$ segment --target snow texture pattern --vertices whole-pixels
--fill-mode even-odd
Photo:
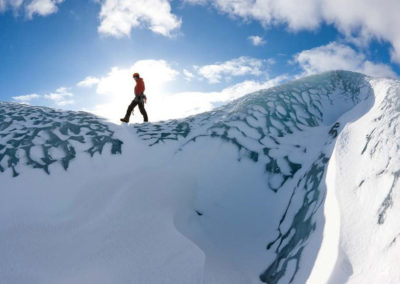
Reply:
[[[287,274],[288,263],[294,261],[295,267],[288,283],[292,283],[299,269],[303,250],[316,226],[315,216],[324,201],[326,188],[323,182],[331,152],[325,150],[332,148],[341,126],[336,120],[345,112],[363,100],[362,91],[370,88],[363,75],[350,72],[337,71],[313,76],[267,90],[258,91],[214,111],[198,115],[182,120],[175,120],[162,123],[136,126],[138,135],[152,146],[179,140],[181,152],[188,143],[193,143],[202,138],[209,137],[223,140],[236,146],[238,150],[238,160],[245,158],[264,165],[268,189],[276,193],[281,190],[291,190],[292,194],[288,201],[286,210],[280,221],[277,238],[267,245],[267,250],[272,250],[275,255],[274,260],[259,277],[262,282],[276,284]],[[307,132],[312,128],[331,125],[327,133],[325,147],[318,152],[311,164],[296,162],[307,160],[312,150],[305,144],[297,144],[291,136],[300,132]],[[344,101],[347,108],[341,109],[333,117],[327,118],[323,117],[339,101]],[[293,198],[304,200],[299,207],[295,207]],[[287,211],[295,212],[293,219],[287,217]],[[286,186],[294,179],[295,185]]]
[[[62,164],[63,168],[67,170],[71,162],[79,153],[76,149],[79,144],[87,147],[84,151],[88,153],[92,156],[96,153],[101,154],[106,144],[111,144],[111,154],[121,153],[121,146],[123,142],[121,140],[113,138],[113,131],[110,130],[109,126],[93,115],[83,112],[72,112],[58,111],[47,108],[0,102],[0,172],[4,172],[6,168],[11,168],[14,178],[20,174],[17,170],[17,166],[22,162],[31,167],[44,170],[48,174],[50,174],[49,166],[54,163],[58,162]]]

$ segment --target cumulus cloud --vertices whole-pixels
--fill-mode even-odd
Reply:
[[[133,72],[138,72],[144,80],[146,88],[145,94],[148,94],[148,105],[150,109],[149,113],[154,113],[152,109],[161,109],[161,112],[172,111],[164,109],[162,105],[163,97],[168,91],[168,83],[174,81],[180,73],[172,67],[164,60],[151,60],[142,60],[135,62],[132,66],[124,68],[118,67],[114,67],[104,76],[98,78],[99,80],[96,86],[96,92],[98,96],[96,100],[98,104],[88,109],[97,114],[109,118],[114,121],[118,121],[124,115],[128,105],[133,100],[135,83],[132,77]]]
[[[186,69],[185,70],[184,68],[183,73],[185,80],[190,81],[195,77],[194,74]]]
[[[367,60],[364,54],[357,52],[349,46],[333,42],[327,45],[318,47],[300,52],[294,57],[294,61],[299,64],[304,71],[303,75],[308,75],[325,71],[341,69],[363,73],[371,76],[396,78],[397,76],[390,66],[384,64],[374,63]]]
[[[201,67],[197,67],[197,71],[199,75],[207,79],[211,83],[219,83],[223,78],[228,79],[234,76],[238,76],[251,75],[257,76],[262,74],[262,70],[266,62],[263,60],[258,59],[249,57],[239,57],[225,62],[207,65]]]
[[[269,80],[263,81],[259,81],[249,80],[238,83],[232,86],[226,88],[221,91],[221,98],[217,98],[223,103],[239,98],[247,94],[264,89],[267,89],[276,86],[289,79],[289,77],[285,75],[282,75],[275,78]]]
[[[28,4],[27,4],[25,8],[27,14],[29,18],[31,18],[36,14],[42,16],[46,16],[57,12],[59,10],[58,9],[57,5],[63,2],[65,0],[33,0]]]
[[[247,80],[233,85],[223,89],[221,91],[209,92],[185,92],[174,94],[164,97],[160,105],[163,108],[155,109],[153,120],[161,120],[181,118],[213,110],[215,108],[230,102],[243,96],[256,91],[269,88],[277,85],[288,79],[285,75],[269,80],[261,81]],[[172,108],[174,112],[169,112]]]
[[[29,19],[32,19],[34,15],[45,16],[55,13],[59,10],[57,5],[61,4],[65,0],[29,0],[31,1],[23,0],[0,0],[0,12],[3,12],[9,9],[11,9],[15,11],[19,11],[19,9],[24,9],[25,13]]]
[[[54,92],[42,95],[36,94],[37,93],[27,95],[17,96],[13,97],[13,101],[14,100],[21,103],[25,103],[29,104],[32,100],[41,100],[41,104],[47,100],[52,102],[51,103],[57,106],[61,107],[74,104],[75,102],[73,98],[74,97],[73,93],[70,92],[68,88],[64,87],[60,87],[55,91]]]
[[[359,42],[367,42],[374,38],[380,40],[384,40],[390,42],[392,46],[391,56],[393,61],[400,63],[400,19],[399,15],[400,7],[400,1],[396,0],[387,0],[383,1],[379,0],[306,0],[301,1],[285,0],[260,0],[256,1],[252,0],[209,0],[208,2],[218,10],[233,17],[249,20],[249,19],[258,21],[265,26],[280,24],[286,24],[290,30],[314,29],[318,28],[322,23],[332,24],[343,34],[349,39]],[[185,1],[194,4],[198,1]],[[205,1],[199,1],[203,5]]]
[[[301,1],[283,0],[260,0],[256,1],[252,0],[216,0],[212,1],[207,1],[218,10],[233,17],[239,17],[248,20],[256,20],[265,26],[276,24],[286,23],[293,30],[317,28],[321,20],[319,7],[321,2],[326,0],[305,0]],[[194,0],[192,4],[197,4]]]
[[[180,73],[165,60],[142,60],[136,62],[131,66],[126,68],[116,67],[112,68],[105,76],[96,76],[99,80],[96,86],[96,104],[90,107],[86,107],[86,110],[107,118],[115,122],[119,122],[119,119],[124,116],[127,108],[134,97],[134,89],[135,83],[131,76],[135,72],[139,72],[145,83],[146,89],[145,93],[148,98],[146,106],[150,121],[157,121],[171,119],[180,118],[211,110],[216,107],[238,98],[249,93],[274,86],[287,79],[286,75],[269,80],[247,80],[233,85],[219,91],[209,92],[198,92],[194,91],[174,93],[171,88],[177,81],[177,79],[196,75],[185,69]],[[142,117],[137,108],[130,122],[142,122]]]
[[[262,37],[258,36],[249,36],[248,38],[254,46],[260,46],[265,44],[266,42]]]
[[[76,102],[72,99],[74,96],[73,94],[69,92],[68,88],[64,87],[59,87],[55,92],[48,94],[46,94],[42,97],[44,98],[52,101],[55,105],[60,106],[72,105]]]
[[[12,97],[12,99],[21,103],[24,103],[29,104],[31,101],[32,100],[40,98],[40,95],[36,94],[31,94],[27,95],[17,96]]]
[[[168,0],[101,0],[101,4],[99,33],[117,37],[129,36],[132,28],[141,27],[147,28],[156,33],[166,36],[171,36],[173,31],[177,30],[181,25],[181,20],[175,15],[171,13],[171,6]]]
[[[91,87],[97,85],[100,81],[100,79],[92,76],[88,76],[83,80],[79,82],[78,82],[77,86],[80,87]]]

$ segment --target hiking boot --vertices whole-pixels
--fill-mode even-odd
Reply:
[[[120,121],[126,123],[127,123],[129,122],[130,121],[124,118],[121,118]]]

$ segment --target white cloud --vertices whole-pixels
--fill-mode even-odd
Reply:
[[[183,74],[185,78],[185,80],[190,81],[195,77],[194,74],[186,69],[184,69],[183,72]]]
[[[0,13],[10,9],[17,11],[22,8],[24,9],[26,14],[29,19],[32,19],[34,15],[45,16],[55,13],[58,11],[57,5],[62,3],[65,0],[29,0],[31,1],[25,0],[0,0]]]
[[[172,94],[162,97],[155,107],[149,113],[152,117],[153,121],[181,118],[209,111],[219,106],[223,105],[250,93],[275,86],[288,78],[285,76],[282,76],[269,80],[263,82],[250,80],[241,82],[217,92],[185,92],[174,94]]]
[[[37,94],[33,94],[18,96],[13,97],[14,100],[22,103],[26,103],[28,104],[33,100],[42,99],[49,100],[57,106],[62,106],[71,105],[75,103],[73,99],[74,95],[70,92],[68,88],[64,87],[60,87],[54,92],[47,94],[41,95]]]
[[[133,100],[135,83],[132,77],[133,72],[138,72],[144,80],[146,88],[145,94],[148,94],[148,105],[150,105],[150,113],[154,113],[151,109],[161,102],[163,97],[168,91],[168,84],[176,79],[180,73],[174,69],[164,60],[139,60],[131,66],[127,68],[114,67],[105,77],[99,77],[99,81],[95,92],[99,95],[96,101],[100,103],[88,109],[97,114],[109,118],[114,121],[118,121],[124,115],[129,103]],[[162,112],[169,112],[174,110],[169,110],[163,109]],[[141,115],[140,118],[134,118],[141,122]]]
[[[285,75],[272,80],[258,81],[245,81],[240,83],[216,92],[188,92],[174,93],[168,88],[174,84],[180,73],[176,70],[167,62],[163,60],[141,60],[126,68],[114,67],[103,77],[98,77],[96,104],[90,107],[86,107],[87,110],[109,119],[118,123],[120,118],[124,116],[127,108],[134,97],[134,88],[135,84],[132,78],[133,72],[139,72],[145,83],[146,89],[145,93],[149,99],[146,106],[150,121],[168,120],[169,119],[180,118],[210,110],[218,106],[233,100],[251,92],[274,86],[286,79]],[[135,109],[131,122],[142,122],[142,117],[138,109]],[[190,71],[183,69],[183,75],[193,74]]]
[[[397,77],[396,73],[392,70],[390,66],[384,64],[374,63],[367,60],[364,54],[355,52],[355,50],[348,46],[334,42],[327,45],[318,47],[308,50],[303,51],[296,55],[294,59],[296,63],[298,63],[304,71],[304,75],[308,75],[325,71],[343,69],[363,73],[371,76],[382,77],[390,77],[394,78]]]
[[[243,96],[250,93],[261,90],[262,89],[267,89],[275,86],[289,79],[286,75],[282,75],[272,79],[268,80],[264,82],[250,80],[239,83],[224,89],[221,93],[225,96],[226,100],[232,100]]]
[[[25,95],[12,97],[12,99],[21,103],[24,103],[29,104],[31,100],[40,98],[40,95],[36,94],[28,94],[30,95]]]
[[[260,46],[265,44],[266,42],[262,37],[258,36],[249,36],[248,38],[254,46]]]
[[[320,21],[319,8],[318,3],[325,0],[305,0],[301,1],[283,0],[260,0],[256,1],[252,0],[237,0],[233,1],[229,0],[216,0],[214,1],[210,1],[217,9],[234,17],[240,17],[244,19],[253,19],[259,21],[265,26],[273,24],[287,23],[289,27],[294,30],[304,29],[311,29],[317,27]]]
[[[69,89],[65,87],[60,87],[54,92],[49,94],[45,94],[43,97],[46,99],[50,100],[55,104],[58,106],[62,106],[71,105],[75,103],[75,102],[72,98],[75,96],[67,90]]]
[[[400,0],[334,0],[305,0],[301,1],[285,0],[213,0],[215,1],[207,1],[218,10],[233,17],[259,21],[262,25],[267,26],[279,24],[287,24],[290,30],[314,29],[318,28],[322,23],[333,24],[341,33],[354,42],[367,43],[373,38],[390,42],[393,48],[391,53],[393,61],[400,63],[400,19],[399,15],[400,7]],[[194,4],[198,1],[188,1]],[[205,1],[200,1],[202,5]]]
[[[222,63],[218,63],[210,65],[206,65],[201,67],[197,67],[197,72],[211,83],[220,83],[224,76],[227,80],[228,79],[234,76],[238,76],[251,75],[257,76],[262,74],[262,69],[266,61],[262,60],[248,57],[240,57]]]
[[[0,0],[0,12],[3,12],[10,8],[11,9],[15,10],[19,8],[23,3],[23,0]]]
[[[46,16],[57,12],[59,10],[58,9],[57,5],[63,2],[65,0],[32,0],[25,8],[27,14],[29,18],[31,18],[36,14],[42,16]]]
[[[171,33],[179,28],[181,24],[181,20],[175,15],[171,13],[171,7],[168,0],[101,0],[101,4],[99,33],[118,37],[129,36],[132,28],[141,27],[147,28],[156,33],[166,36],[171,36]]]
[[[85,80],[80,81],[77,85],[79,87],[91,87],[97,85],[100,81],[100,79],[92,76],[89,76],[84,79]]]

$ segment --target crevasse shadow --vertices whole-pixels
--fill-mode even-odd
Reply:
[[[312,164],[303,176],[300,177],[295,188],[294,188],[284,215],[280,221],[280,225],[278,229],[279,233],[278,237],[267,245],[268,250],[273,250],[276,256],[274,260],[260,276],[260,280],[265,283],[273,284],[278,283],[306,283],[314,266],[320,248],[323,241],[323,230],[327,220],[327,216],[324,216],[324,206],[327,190],[335,190],[335,188],[326,183],[327,170],[331,156],[335,146],[336,139],[345,126],[363,116],[373,106],[375,97],[374,92],[371,86],[365,77],[363,87],[363,91],[366,95],[361,101],[348,111],[342,114],[332,126],[329,131],[331,139],[327,141],[319,156]],[[287,218],[286,213],[290,210],[291,204],[296,195],[299,198],[297,191],[303,192],[302,201],[302,205],[289,222],[291,226],[281,229],[281,225]],[[290,270],[288,269],[290,263],[296,267]],[[335,233],[340,234],[339,230]],[[304,252],[305,249],[309,251]]]

